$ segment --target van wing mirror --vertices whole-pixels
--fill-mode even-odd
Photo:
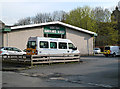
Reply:
[[[76,50],[77,50],[77,47],[71,49]]]

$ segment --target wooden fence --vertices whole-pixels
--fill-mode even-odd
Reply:
[[[41,55],[43,54],[39,55],[30,55],[32,56],[26,55],[6,55],[2,56],[2,60],[6,62],[8,61],[12,63],[12,62],[23,63],[32,64],[30,65],[39,64],[43,64],[47,63],[48,64],[55,63],[59,63],[74,62],[79,62],[80,60],[80,54],[76,53],[72,54],[74,53],[70,54],[71,53],[65,53],[63,54],[47,54]]]

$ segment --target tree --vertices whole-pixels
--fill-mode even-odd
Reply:
[[[94,15],[94,19],[98,22],[110,22],[111,13],[110,12],[108,9],[104,9],[100,7],[97,7],[92,10],[92,11]]]
[[[93,13],[91,11],[92,9],[90,7],[86,6],[85,7],[81,8],[83,7],[80,7],[69,12],[66,16],[66,21],[65,22],[72,25],[82,28],[92,31],[96,32],[96,22],[93,18],[92,20],[93,16]]]
[[[28,17],[18,20],[18,22],[14,24],[15,26],[22,25],[35,24],[48,22],[55,21],[60,21],[64,22],[66,19],[66,12],[62,11],[55,11],[52,13],[39,13],[37,14],[33,17]]]
[[[120,11],[120,0],[118,3],[118,8]]]
[[[39,13],[34,17],[32,17],[32,20],[33,24],[43,23],[52,21],[51,18],[51,17],[50,13]]]
[[[116,22],[100,22],[98,28],[98,37],[96,39],[96,45],[99,46],[112,45],[113,45],[117,44],[118,38],[118,31],[114,28],[116,28],[117,24]]]
[[[28,25],[31,24],[31,18],[29,17],[28,17],[18,20],[18,23],[15,23],[14,26],[24,25]]]
[[[116,9],[112,12],[111,16],[112,16],[111,20],[117,23],[117,27],[114,29],[118,30],[118,35],[119,37],[117,38],[120,38],[120,1],[118,2],[118,6],[116,6]],[[120,44],[120,39],[119,39],[117,43]]]
[[[61,22],[65,21],[66,17],[64,16],[66,16],[66,12],[62,11],[54,11],[51,15],[52,22],[53,21],[63,21]]]

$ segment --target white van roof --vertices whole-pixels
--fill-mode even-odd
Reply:
[[[68,39],[56,38],[52,38],[40,37],[29,37],[28,41],[36,41],[37,39],[43,41],[54,41],[67,42],[72,42]]]
[[[106,47],[115,48],[113,47],[117,48],[115,47],[120,48],[120,46],[104,46]]]

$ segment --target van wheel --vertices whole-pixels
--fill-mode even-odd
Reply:
[[[7,58],[7,54],[4,54],[3,56],[3,60],[5,58]]]
[[[108,55],[105,55],[105,57],[108,57]]]
[[[113,57],[117,56],[116,55],[116,53],[113,53]]]
[[[23,54],[23,56],[26,56],[26,54]]]

